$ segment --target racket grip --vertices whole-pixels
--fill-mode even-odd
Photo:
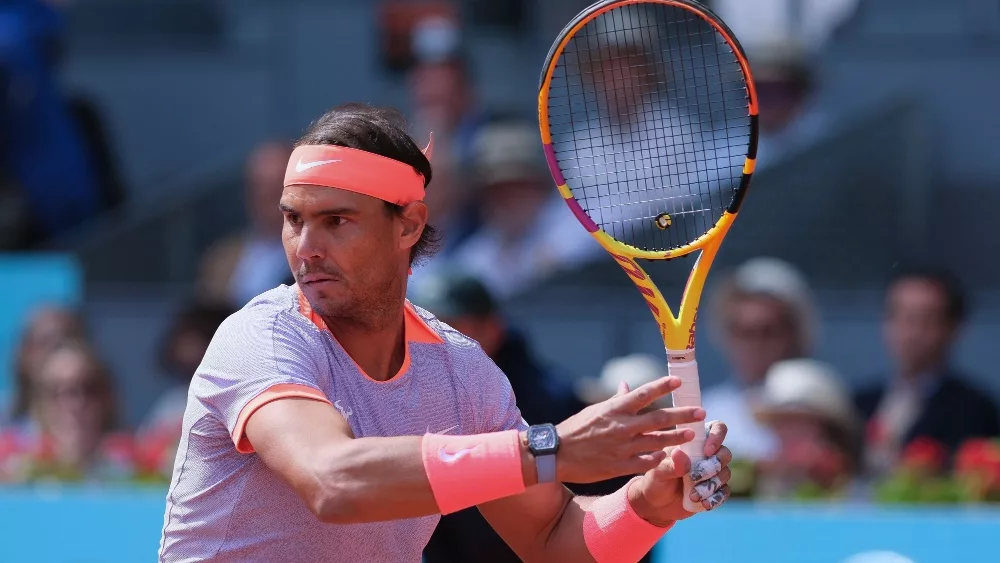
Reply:
[[[678,377],[682,383],[680,387],[671,394],[673,407],[702,407],[700,384],[697,365],[693,349],[679,351],[667,350],[668,362],[668,372],[670,376]],[[694,433],[694,439],[680,446],[682,451],[690,458],[692,465],[704,459],[704,446],[706,438],[706,430],[704,421],[680,425],[679,428],[690,428]],[[695,513],[705,511],[704,506],[699,502],[690,500],[690,496],[694,488],[694,484],[687,473],[684,477],[684,487],[683,508],[689,512]]]

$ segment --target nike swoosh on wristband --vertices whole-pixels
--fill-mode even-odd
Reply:
[[[442,446],[439,450],[439,456],[442,461],[446,463],[454,463],[469,455],[476,446],[468,448],[465,448],[453,454],[449,453],[445,450],[445,446]]]
[[[295,170],[300,173],[304,171],[315,167],[337,162],[341,162],[339,159],[335,160],[329,160],[315,161],[307,163],[303,163],[300,157],[296,165]]]

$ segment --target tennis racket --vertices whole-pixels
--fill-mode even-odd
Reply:
[[[757,99],[747,59],[735,36],[715,14],[697,2],[685,0],[603,0],[584,10],[562,30],[547,56],[540,82],[538,103],[541,140],[553,179],[573,214],[633,280],[657,322],[666,350],[669,374],[679,377],[683,385],[672,395],[674,406],[702,406],[695,350],[695,330],[699,304],[709,269],[745,198],[755,166],[757,139]],[[676,316],[638,260],[670,260],[697,252]],[[694,463],[704,458],[705,425],[689,424],[696,438],[681,447]],[[694,513],[705,509],[689,499],[693,483],[685,479],[684,508]]]

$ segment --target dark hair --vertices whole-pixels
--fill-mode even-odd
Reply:
[[[890,287],[903,280],[919,279],[930,282],[937,286],[945,296],[947,304],[947,313],[950,320],[954,322],[960,322],[966,317],[968,304],[966,294],[960,281],[954,273],[944,267],[922,264],[909,264],[894,270],[887,284]]]
[[[303,137],[298,140],[295,145],[330,145],[347,147],[373,153],[410,165],[423,177],[425,189],[432,179],[432,169],[429,161],[420,148],[406,132],[407,124],[404,115],[397,110],[357,103],[351,103],[338,106],[329,111],[313,123]],[[418,241],[411,250],[410,264],[433,255],[440,243],[440,236],[432,225],[426,224]],[[404,209],[400,206],[385,201],[387,212],[398,215]]]

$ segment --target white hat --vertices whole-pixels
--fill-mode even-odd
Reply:
[[[537,128],[526,122],[514,121],[506,121],[486,125],[478,132],[473,140],[471,150],[475,168],[474,172],[484,185],[495,184],[510,181],[535,180],[548,181],[548,172],[537,148],[539,137]]]
[[[812,359],[792,359],[776,363],[768,370],[762,391],[755,409],[755,414],[759,419],[766,420],[781,414],[806,414],[818,416],[851,432],[856,431],[859,420],[848,392],[839,374],[829,365]]]
[[[599,378],[586,377],[577,379],[575,383],[575,390],[578,397],[587,404],[594,404],[604,401],[615,395],[621,382],[626,382],[631,390],[668,375],[665,358],[661,359],[647,354],[633,354],[611,359],[604,365]]]
[[[732,289],[744,294],[769,296],[786,304],[795,316],[805,350],[811,349],[816,338],[815,310],[811,292],[805,279],[799,271],[789,263],[779,259],[770,257],[758,257],[749,260],[738,267],[731,277]],[[712,323],[717,326],[716,330],[721,329],[724,323]]]

